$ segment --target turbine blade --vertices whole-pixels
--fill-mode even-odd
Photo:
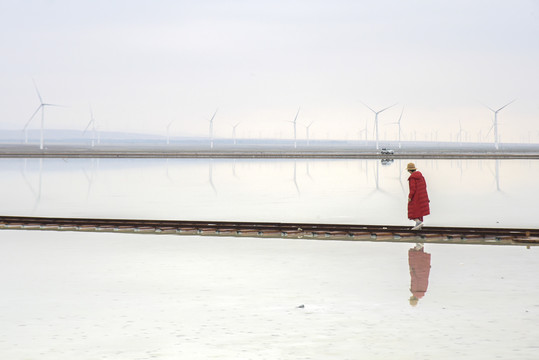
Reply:
[[[32,80],[34,84],[35,89],[38,96],[41,104],[43,104],[43,101],[39,91],[36,83],[34,79],[32,79]]]
[[[400,124],[401,119],[403,114],[404,109],[404,105],[401,111],[401,115],[400,113],[399,119],[397,123]]]
[[[294,119],[294,123],[295,123],[299,114],[301,108],[298,108],[298,110]]]
[[[494,126],[493,124],[485,136],[486,138],[488,136],[493,129],[494,127]]]
[[[210,120],[211,123],[214,119],[218,111],[218,110],[217,108]]]
[[[516,101],[516,99],[515,99],[511,101],[497,110],[495,111],[498,112],[506,107]]]
[[[495,110],[483,103],[479,101],[480,105],[481,104],[493,112],[497,112]]]
[[[64,108],[68,106],[56,104],[44,103],[43,102],[42,106],[49,106],[58,107],[62,107]]]
[[[39,105],[35,111],[26,123],[24,127],[23,126],[24,131],[28,126],[31,121],[39,111],[42,107],[44,105]]]
[[[84,135],[89,128],[93,121],[94,120],[90,120],[90,121],[86,127],[83,132]]]
[[[399,103],[396,103],[392,105],[381,110],[377,112],[378,114],[394,106],[398,104]]]
[[[365,103],[363,101],[359,100],[360,102],[374,113],[376,114],[376,111],[374,110]]]

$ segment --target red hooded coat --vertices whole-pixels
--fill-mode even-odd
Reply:
[[[414,219],[421,218],[426,215],[430,214],[429,200],[426,183],[424,178],[420,171],[414,171],[408,179],[409,183],[409,190],[410,190],[408,198],[411,199],[408,203],[408,218],[412,220]]]

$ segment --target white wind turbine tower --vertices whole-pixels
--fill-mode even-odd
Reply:
[[[167,137],[166,144],[169,145],[170,143],[170,128],[174,121],[170,121],[167,126],[166,129],[167,133]]]
[[[50,106],[56,106],[58,107],[62,105],[51,104],[49,103],[44,103],[36,84],[34,80],[34,84],[39,100],[40,100],[40,104],[27,122],[24,127],[23,130],[25,134],[25,143],[28,143],[28,137],[27,130],[29,125],[31,121],[40,110],[41,110],[41,116],[40,137],[40,149],[43,150],[44,146],[44,138],[43,134],[44,130],[44,111],[45,107]]]
[[[92,109],[90,106],[90,120],[83,133],[84,134],[92,125],[92,136],[91,147],[93,147],[95,146],[96,138],[96,128],[95,121]]]
[[[213,122],[218,110],[217,108],[213,115],[209,121],[209,131],[210,143],[210,147],[212,150],[214,146],[213,129]]]
[[[368,141],[368,122],[369,121],[365,120],[365,126],[364,128],[359,130],[358,135],[358,139],[361,140],[361,134],[364,133],[365,133],[365,146],[367,145]]]
[[[287,122],[293,123],[294,129],[294,148],[297,148],[297,120],[300,110],[300,108],[298,108],[298,110],[294,119],[294,121],[289,121]]]
[[[494,129],[494,141],[496,150],[500,149],[499,148],[498,124],[497,115],[499,111],[500,111],[515,101],[517,100],[515,99],[496,110],[493,109],[485,105],[483,106],[485,106],[494,113],[494,120],[493,125],[489,131],[489,134],[492,129]]]
[[[463,129],[462,128],[461,120],[459,120],[459,132],[457,134],[457,138],[459,142],[460,146],[462,146],[462,133],[464,133]]]
[[[401,113],[397,122],[391,123],[392,124],[397,124],[398,126],[398,144],[399,150],[401,147],[401,133],[402,135],[401,126],[401,121],[404,109],[404,105],[401,111],[401,112]]]
[[[397,103],[394,104],[381,110],[377,111],[374,110],[366,104],[364,102],[360,101],[360,102],[372,111],[375,115],[375,124],[376,144],[376,150],[380,149],[379,148],[379,139],[378,120],[378,115],[384,111],[396,105]]]
[[[311,145],[310,144],[310,127],[313,125],[314,121],[310,123],[308,124],[310,125],[305,126],[306,130],[306,132],[307,146]]]
[[[237,144],[236,135],[236,128],[242,123],[240,122],[239,122],[234,125],[233,125],[232,129],[233,143],[235,145]]]

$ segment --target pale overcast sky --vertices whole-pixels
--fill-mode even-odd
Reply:
[[[416,130],[418,139],[438,131],[439,140],[448,139],[459,130],[459,121],[475,142],[480,130],[484,136],[491,126],[493,115],[480,102],[497,109],[512,100],[518,100],[499,113],[501,141],[518,141],[529,136],[539,143],[539,0],[491,1],[456,0],[446,1],[353,1],[345,0],[201,1],[0,0],[0,65],[2,72],[0,87],[0,129],[21,129],[39,104],[32,80],[36,82],[45,102],[64,104],[67,108],[46,108],[47,128],[85,129],[91,104],[99,129],[163,133],[170,121],[173,135],[207,135],[209,120],[216,109],[215,130],[217,136],[231,136],[233,124],[241,122],[237,129],[238,136],[292,136],[291,121],[301,106],[298,122],[305,125],[313,122],[311,137],[355,139],[367,121],[372,138],[373,115],[359,100],[378,110],[397,102],[396,106],[380,115],[380,137],[396,138],[396,127],[389,124],[397,120],[404,105],[402,125],[406,137]],[[39,128],[37,118],[31,128]],[[305,129],[299,126],[300,137]]]

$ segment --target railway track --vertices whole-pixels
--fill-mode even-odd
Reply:
[[[61,231],[79,231],[164,234],[215,236],[253,237],[328,240],[347,240],[366,241],[444,243],[461,244],[518,245],[539,245],[539,229],[493,228],[447,227],[426,227],[418,231],[411,230],[410,227],[394,226],[299,223],[245,222],[157,220],[68,218],[34,217],[0,216],[0,229],[38,230]]]

